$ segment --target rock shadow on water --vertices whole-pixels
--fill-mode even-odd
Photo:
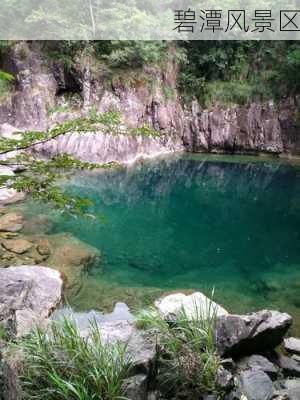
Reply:
[[[71,307],[67,307],[56,310],[52,316],[52,320],[61,321],[66,318],[70,319],[76,323],[80,331],[85,331],[89,329],[91,323],[95,322],[99,324],[107,322],[113,322],[123,320],[130,322],[134,322],[134,315],[130,311],[129,307],[124,303],[116,303],[112,312],[110,313],[102,313],[98,311],[92,309],[87,312],[82,312],[74,311]]]

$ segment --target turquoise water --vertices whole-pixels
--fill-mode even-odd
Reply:
[[[208,293],[214,288],[216,298],[232,311],[246,311],[263,307],[287,309],[296,316],[300,309],[300,167],[274,161],[228,157],[176,156],[141,163],[115,171],[79,173],[68,183],[68,192],[91,198],[94,203],[90,213],[101,214],[106,221],[79,219],[73,220],[56,217],[53,232],[69,231],[82,240],[100,249],[102,253],[102,262],[91,269],[87,279],[95,285],[99,281],[99,290],[104,290],[103,285],[118,287],[121,293],[123,288],[157,288],[165,290],[184,289],[198,289]]]

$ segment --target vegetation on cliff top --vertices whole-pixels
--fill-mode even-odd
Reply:
[[[66,68],[71,68],[83,57],[93,57],[104,69],[107,82],[117,76],[127,78],[128,72],[139,70],[140,77],[144,66],[154,66],[163,68],[167,61],[174,60],[180,67],[178,82],[178,88],[187,103],[195,96],[203,106],[209,106],[217,101],[224,104],[236,103],[243,104],[250,100],[278,99],[290,95],[299,94],[300,86],[300,46],[297,41],[184,41],[180,42],[152,41],[80,41],[71,41],[43,42],[41,45],[45,54],[51,58],[63,60]],[[8,83],[13,81],[13,77],[2,73],[0,77],[0,94],[2,85],[6,91]],[[14,43],[1,41],[0,46],[0,60],[2,55]]]
[[[98,60],[108,67],[112,71],[120,73],[150,65],[161,66],[171,57],[180,67],[178,89],[182,93],[184,100],[188,102],[195,96],[202,105],[208,107],[217,102],[227,105],[232,103],[243,104],[251,100],[279,99],[285,96],[299,94],[300,86],[300,46],[298,42],[276,41],[247,41],[185,41],[174,43],[159,41],[96,41],[87,43],[82,41],[72,42],[61,42],[56,45],[54,54],[65,60],[70,67],[74,59],[74,55],[87,49],[95,55]]]
[[[300,92],[300,46],[298,42],[274,41],[190,41],[182,44],[185,52],[187,61],[180,74],[179,87],[188,101],[194,96],[198,98],[201,104],[208,107],[217,102],[225,104],[235,103],[242,104],[252,100],[280,99],[290,95],[294,96]]]

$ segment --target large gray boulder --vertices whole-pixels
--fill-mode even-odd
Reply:
[[[0,322],[15,335],[20,336],[27,334],[35,325],[45,325],[49,316],[60,303],[62,294],[63,282],[58,271],[48,268],[40,266],[22,266],[18,267],[11,267],[0,270]]]
[[[286,389],[288,397],[289,400],[299,400],[300,398],[300,380],[292,379],[288,379],[284,382],[284,386]]]
[[[132,367],[131,372],[133,374],[145,374],[149,377],[152,373],[156,357],[156,344],[155,335],[151,335],[151,333],[142,331],[136,328],[134,323],[124,320],[120,320],[118,321],[100,323],[99,326],[103,343],[107,344],[122,343],[126,346],[126,351],[128,359],[131,363]]]
[[[272,382],[268,375],[264,373],[261,369],[249,369],[251,370],[243,371],[240,375],[240,388],[242,392],[246,399],[251,400],[267,400],[271,399],[274,393],[273,383]]]
[[[153,335],[149,332],[138,330],[133,322],[123,319],[125,320],[118,320],[101,322],[97,322],[101,337],[102,343],[108,346],[118,343],[126,346],[126,357],[131,365],[131,375],[144,374],[150,377],[152,374],[156,358],[156,344],[155,335]],[[79,327],[81,336],[89,338],[90,330],[87,326],[84,330]]]
[[[278,367],[276,366],[266,358],[260,355],[250,355],[252,356],[248,356],[241,359],[237,362],[237,366],[239,370],[256,369],[260,369],[269,376],[272,380],[276,379],[279,371],[278,372]]]
[[[216,331],[218,352],[222,356],[230,356],[237,357],[249,354],[255,354],[273,349],[281,343],[285,335],[292,323],[292,319],[290,315],[276,311],[263,310],[258,312],[245,315],[227,315],[219,317],[217,321],[217,327]]]
[[[90,334],[90,326],[91,322],[96,323],[100,331],[102,342],[108,346],[113,344],[120,343],[126,346],[126,357],[130,360],[132,367],[131,374],[145,374],[149,376],[152,371],[156,356],[156,336],[148,332],[137,329],[134,322],[134,317],[125,303],[116,303],[113,313],[105,314],[92,310],[88,312],[74,312],[69,308],[63,308],[55,312],[52,317],[56,321],[67,317],[72,319],[77,325],[82,337],[88,338]]]
[[[225,309],[216,303],[200,292],[196,292],[188,296],[182,293],[171,294],[155,301],[155,305],[164,318],[172,320],[177,318],[183,309],[188,318],[196,318],[200,317],[207,318],[212,318],[214,315],[219,316],[227,315],[228,313]]]

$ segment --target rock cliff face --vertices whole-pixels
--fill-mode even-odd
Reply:
[[[59,154],[65,152],[87,161],[102,162],[116,161],[123,162],[134,160],[138,157],[183,150],[199,152],[259,153],[257,152],[300,154],[300,134],[297,122],[297,99],[287,99],[276,106],[272,101],[264,103],[254,103],[243,106],[232,106],[225,109],[217,105],[211,110],[202,110],[196,100],[186,107],[182,106],[180,97],[176,89],[177,73],[177,65],[172,60],[162,70],[146,67],[130,76],[116,76],[110,79],[92,59],[80,59],[71,69],[64,66],[62,61],[49,58],[41,49],[38,42],[29,43],[20,42],[13,47],[6,56],[2,67],[16,75],[15,91],[0,102],[0,127],[9,124],[19,129],[35,129],[44,130],[59,122],[86,115],[92,110],[99,113],[112,110],[119,110],[125,123],[130,127],[141,127],[146,124],[162,132],[161,138],[145,137],[136,137],[101,133],[82,135],[74,133],[37,148],[45,154]]]
[[[187,149],[194,152],[204,151],[209,152],[241,152],[254,153],[263,152],[280,154],[281,153],[300,154],[300,133],[297,124],[297,100],[293,99],[288,99],[276,105],[271,101],[263,103],[253,103],[243,106],[232,106],[225,109],[217,105],[211,110],[201,110],[196,100],[192,103],[190,109],[185,112],[183,141]]]

